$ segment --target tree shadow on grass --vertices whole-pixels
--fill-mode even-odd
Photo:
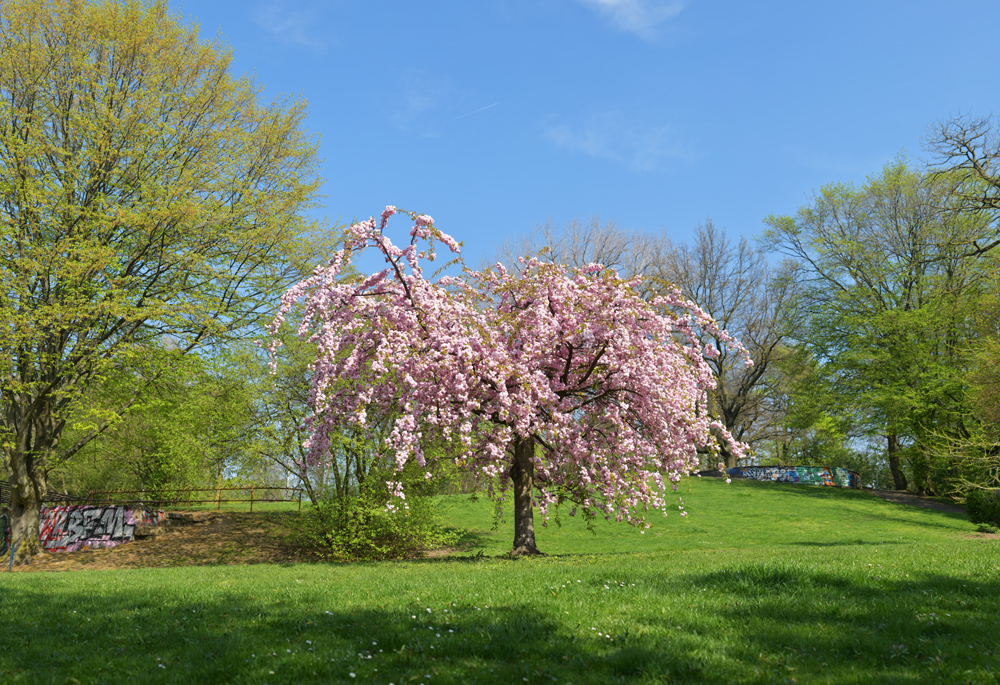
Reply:
[[[819,547],[832,547],[847,546],[851,547],[858,546],[876,546],[908,544],[901,541],[895,540],[866,540],[856,539],[858,540],[830,541],[832,542],[816,541],[802,541],[787,543],[786,544],[796,546]]]
[[[90,576],[86,584],[55,579],[35,587],[22,581],[6,590],[0,616],[0,682],[7,683],[208,683],[392,682],[397,683],[606,683],[833,682],[995,682],[994,636],[1000,632],[1000,592],[992,581],[933,574],[910,580],[886,580],[807,570],[776,562],[742,564],[727,570],[681,576],[660,570],[626,572],[631,580],[661,597],[635,604],[629,625],[610,637],[563,616],[561,604],[544,609],[512,598],[505,606],[484,606],[474,597],[457,596],[430,604],[370,598],[358,609],[320,587],[245,581],[237,591],[226,588],[227,575],[152,573],[151,582],[128,584],[124,574]],[[363,580],[348,591],[364,596]],[[364,578],[364,563],[353,566]]]
[[[682,674],[681,682],[718,682],[717,675],[702,673],[703,661],[688,644],[632,639],[627,632],[609,637],[589,630],[589,626],[568,625],[522,602],[500,607],[479,606],[458,596],[450,606],[414,605],[403,610],[341,609],[328,599],[284,604],[274,593],[218,595],[208,602],[195,591],[183,602],[183,592],[165,592],[166,601],[126,588],[100,594],[56,594],[22,587],[0,619],[4,648],[0,654],[0,679],[5,683],[299,683],[303,682],[484,683],[557,682],[574,683],[670,682],[669,673]]]
[[[455,536],[455,542],[453,546],[460,549],[467,550],[478,548],[486,548],[491,543],[491,536],[489,532],[449,526],[442,528],[446,534],[450,536]]]
[[[881,580],[873,567],[870,578],[812,572],[779,563],[759,563],[691,577],[685,580],[729,599],[712,613],[713,622],[746,627],[725,649],[727,658],[747,665],[749,682],[820,682],[883,683],[898,682],[923,683],[996,683],[1000,677],[1000,649],[993,638],[1000,630],[1000,594],[995,583],[985,580],[933,574],[914,580]]]

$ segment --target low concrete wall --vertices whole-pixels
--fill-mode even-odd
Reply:
[[[136,527],[156,524],[167,519],[162,510],[136,509],[123,505],[75,505],[68,506],[42,507],[40,522],[40,537],[43,548],[48,551],[59,552],[68,552],[86,548],[96,548],[113,547],[133,540]],[[10,536],[9,514],[5,512],[0,515],[3,534],[0,546],[0,555],[9,550]]]
[[[861,489],[860,475],[856,472],[840,468],[801,466],[748,466],[727,469],[727,473],[732,477],[769,481],[842,487]]]

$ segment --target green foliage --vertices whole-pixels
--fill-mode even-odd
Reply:
[[[769,217],[764,242],[798,262],[803,286],[797,310],[801,315],[791,334],[797,346],[810,354],[818,384],[800,382],[791,386],[792,402],[812,411],[814,407],[834,419],[844,434],[882,442],[896,488],[907,488],[907,476],[916,490],[939,493],[955,489],[955,479],[946,460],[938,459],[940,441],[967,435],[971,425],[967,378],[971,345],[978,335],[972,323],[981,300],[991,292],[989,272],[979,251],[966,246],[990,242],[994,229],[987,217],[960,213],[949,176],[914,172],[902,157],[890,163],[862,185],[834,184],[824,187],[809,206],[802,207],[794,217]]]
[[[301,275],[303,256],[311,252],[316,225],[304,216],[315,203],[319,186],[316,138],[305,131],[306,107],[301,99],[262,100],[262,87],[250,77],[232,75],[232,53],[221,40],[207,42],[162,0],[4,0],[0,14],[0,278],[0,423],[0,453],[12,487],[13,535],[19,558],[27,561],[39,548],[33,532],[49,473],[122,418],[133,404],[148,401],[141,383],[70,441],[63,433],[92,391],[138,348],[169,345],[183,353],[215,347],[258,326],[278,295]]]
[[[984,524],[1000,528],[1000,489],[974,489],[966,492],[966,510],[972,523]]]
[[[438,524],[435,504],[427,494],[434,486],[418,476],[414,468],[404,470],[403,481],[407,495],[404,506],[389,511],[390,497],[385,482],[400,477],[393,471],[384,467],[370,471],[365,479],[351,492],[339,494],[331,487],[309,512],[311,533],[314,541],[331,558],[351,560],[381,560],[407,558],[423,550],[446,546],[458,539],[455,534],[447,531]]]
[[[848,408],[850,402],[836,390],[836,376],[827,365],[820,364],[808,346],[801,345],[788,351],[777,359],[771,371],[771,383],[775,396],[779,397],[782,428],[756,450],[757,463],[763,465],[799,465],[843,468],[859,473],[863,486],[892,490],[893,480],[885,454],[871,445],[863,431],[859,431]]]
[[[120,362],[96,384],[92,385],[85,399],[78,404],[65,435],[71,440],[87,432],[106,415],[113,413],[133,394],[137,385],[144,386],[143,399],[132,404],[97,438],[82,448],[77,458],[63,464],[51,473],[50,478],[64,490],[80,495],[93,491],[126,490],[150,490],[206,487],[218,484],[243,448],[249,401],[245,382],[193,354],[181,355],[177,351],[144,346],[132,354],[129,363]]]

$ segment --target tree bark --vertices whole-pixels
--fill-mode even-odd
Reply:
[[[901,466],[900,458],[898,455],[899,446],[898,439],[898,435],[892,434],[887,436],[887,454],[895,489],[905,491],[908,489],[908,485],[907,480]]]
[[[40,511],[47,488],[47,476],[38,464],[39,460],[28,455],[16,453],[10,455],[12,471],[9,481],[11,488],[10,517],[11,543],[14,554],[13,558],[14,564],[30,564],[34,556],[42,552],[40,537]]]
[[[541,554],[536,545],[533,523],[534,455],[534,439],[515,437],[513,442],[514,460],[511,470],[514,492],[514,540],[512,552],[513,556]]]

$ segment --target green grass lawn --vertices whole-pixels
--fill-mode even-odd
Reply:
[[[493,532],[491,503],[452,497],[441,502],[449,524],[467,530],[464,557],[400,563],[230,566],[135,571],[0,575],[0,683],[395,683],[887,683],[995,683],[1000,681],[1000,540],[971,537],[976,529],[964,516],[892,504],[864,493],[809,486],[696,480],[680,489],[689,517],[654,518],[644,535],[622,524],[596,522],[596,536],[564,513],[562,527],[538,527],[538,543],[546,557],[514,560],[499,556],[511,547],[512,521]]]

